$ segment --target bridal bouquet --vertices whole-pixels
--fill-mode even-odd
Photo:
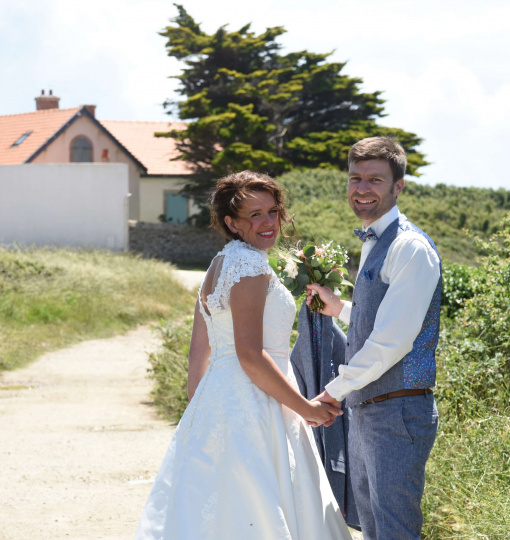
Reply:
[[[348,273],[344,266],[348,260],[347,252],[341,246],[323,242],[307,243],[302,249],[298,248],[292,249],[286,252],[281,252],[276,256],[269,256],[269,263],[281,281],[295,297],[301,296],[306,290],[306,284],[317,283],[329,288],[337,295],[341,286],[351,286],[353,285],[342,277]],[[318,295],[314,295],[310,307],[312,311],[317,312],[321,310],[324,305]]]

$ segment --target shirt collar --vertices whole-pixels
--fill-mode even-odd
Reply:
[[[396,204],[392,209],[382,216],[377,220],[370,224],[369,227],[373,229],[377,236],[380,237],[388,226],[400,216],[400,213]],[[366,230],[364,226],[362,230]]]

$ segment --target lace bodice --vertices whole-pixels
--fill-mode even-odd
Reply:
[[[270,356],[280,358],[287,358],[289,353],[289,341],[296,310],[294,299],[288,291],[280,282],[269,265],[267,253],[238,240],[233,240],[228,243],[223,250],[216,255],[215,259],[222,257],[222,263],[218,278],[213,291],[206,297],[205,302],[208,314],[201,300],[203,281],[199,291],[199,300],[200,310],[206,322],[209,341],[211,348],[211,363],[219,359],[236,355],[233,328],[232,314],[230,308],[230,292],[233,286],[244,277],[254,277],[258,275],[269,275],[270,279],[263,318],[263,347]]]

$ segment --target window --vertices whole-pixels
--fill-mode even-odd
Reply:
[[[26,132],[14,142],[11,146],[11,148],[19,146],[19,145],[33,132],[30,131]]]
[[[71,155],[71,162],[75,163],[84,162],[92,162],[92,145],[90,141],[84,137],[79,137],[74,140],[72,144]]]
[[[173,223],[186,223],[187,215],[187,199],[183,195],[170,193],[166,192],[165,195],[165,221]]]

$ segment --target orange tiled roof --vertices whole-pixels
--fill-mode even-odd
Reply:
[[[69,109],[55,109],[43,110],[27,113],[12,115],[0,116],[0,164],[19,164],[23,163],[74,116],[83,107],[76,107]],[[28,132],[32,132],[22,143],[15,147],[11,147],[23,134]]]
[[[175,140],[170,138],[160,138],[154,137],[154,132],[167,132],[173,129],[184,129],[186,125],[184,122],[159,122],[100,120],[101,124],[132,154],[147,168],[149,175],[188,175],[193,174],[193,170],[187,162],[179,160],[175,161],[169,161],[179,155]]]

